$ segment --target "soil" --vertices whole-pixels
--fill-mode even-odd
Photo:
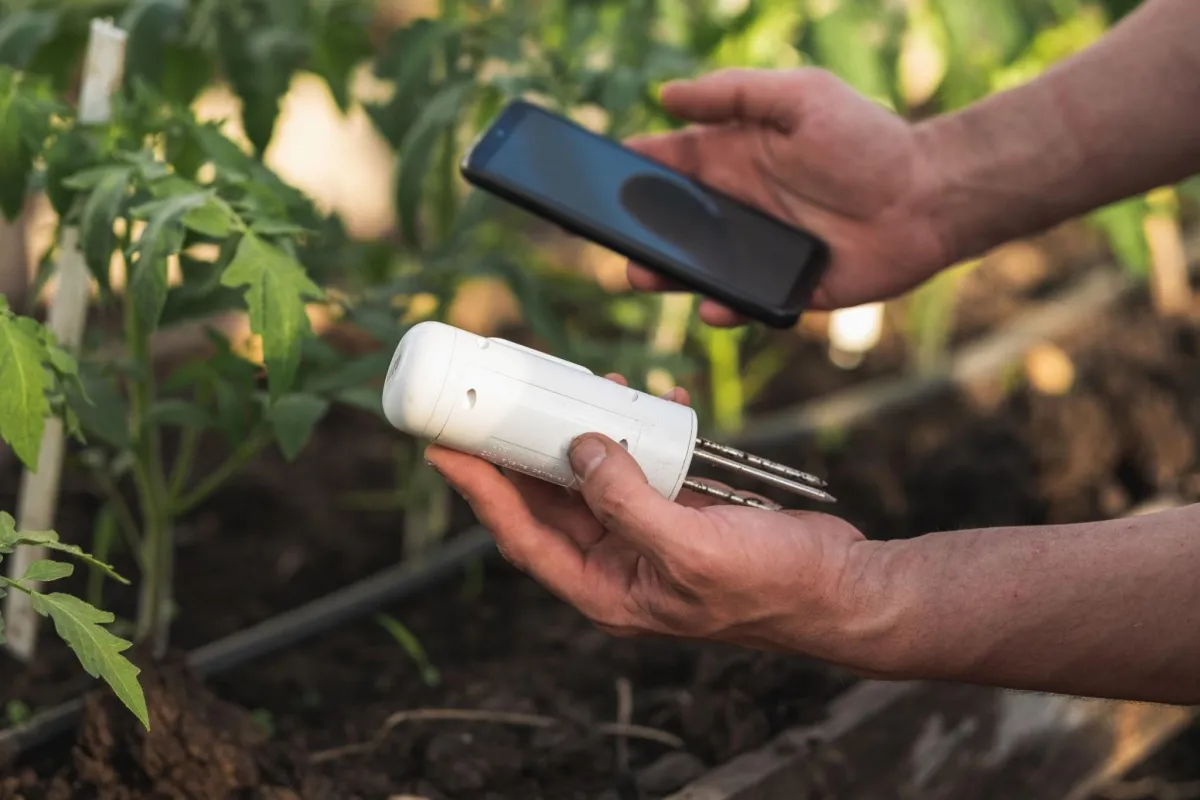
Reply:
[[[148,735],[103,691],[90,699],[80,731],[0,770],[0,800],[187,798],[453,798],[457,800],[664,797],[712,765],[760,745],[786,727],[821,718],[824,703],[852,682],[836,670],[798,658],[676,641],[612,639],[501,561],[483,569],[386,611],[417,637],[440,678],[436,682],[377,620],[368,619],[202,684],[174,663],[144,673],[156,719]],[[1162,491],[1198,498],[1197,456],[1200,445],[1200,314],[1190,320],[1159,320],[1137,299],[1090,322],[1067,343],[1076,377],[1065,395],[1045,395],[1022,383],[996,407],[980,409],[967,395],[950,396],[851,431],[765,453],[826,476],[840,503],[833,508],[874,538],[902,537],[937,530],[1111,517]],[[346,512],[338,505],[342,491],[387,488],[397,438],[364,415],[342,410],[325,422],[311,448],[292,465],[271,452],[180,526],[178,647],[187,650],[396,563],[404,552],[398,512]],[[42,657],[29,671],[0,660],[0,706],[18,698],[36,709],[71,696],[86,684],[71,656],[47,633]],[[85,482],[66,484],[60,530],[68,540],[86,541],[96,504]],[[633,697],[630,722],[681,740],[682,746],[630,736],[624,765],[613,729],[623,684]],[[844,375],[809,355],[796,369],[819,387],[844,381]],[[763,395],[762,409],[796,402],[787,377]],[[105,603],[127,615],[132,597],[113,590]],[[467,710],[472,719],[429,719],[439,709]],[[6,478],[0,507],[11,507],[15,473]],[[383,729],[398,711],[411,715]],[[458,507],[457,524],[470,518]]]

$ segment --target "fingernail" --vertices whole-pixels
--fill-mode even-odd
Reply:
[[[665,393],[660,396],[660,398],[665,400],[672,401],[676,398],[677,388],[672,388]]]
[[[578,480],[585,481],[604,460],[607,456],[607,451],[603,443],[594,438],[585,438],[575,444],[570,453],[570,460],[573,471]]]

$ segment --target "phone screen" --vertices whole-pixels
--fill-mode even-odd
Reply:
[[[520,104],[509,108],[475,149],[471,167],[490,180],[553,209],[558,213],[692,273],[699,273],[758,306],[774,309],[805,298],[796,295],[811,288],[821,243],[813,237],[733,199],[712,190],[617,143],[537,107]]]

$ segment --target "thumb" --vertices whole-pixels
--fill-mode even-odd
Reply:
[[[795,76],[789,70],[723,69],[693,80],[672,81],[663,87],[661,95],[662,104],[668,113],[690,122],[713,124],[743,122],[772,126],[787,130],[795,124],[799,111],[794,89]]]
[[[625,449],[607,437],[597,434],[580,436],[573,444],[570,453],[570,460],[585,502],[605,529],[620,536],[648,556],[664,554],[678,542],[673,534],[688,529],[694,510],[672,502],[650,486],[639,465]]]

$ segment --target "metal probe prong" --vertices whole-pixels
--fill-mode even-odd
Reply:
[[[694,453],[694,457],[715,465],[721,466],[730,470],[762,481],[787,490],[793,493],[803,495],[822,502],[835,503],[836,499],[829,493],[805,484],[750,466],[746,464],[709,451],[702,448],[697,448]]]
[[[745,462],[766,471],[778,473],[787,477],[821,488],[827,487],[827,483],[814,475],[795,469],[789,466],[748,453],[733,447],[701,438],[697,438],[696,443],[697,448],[709,450],[720,454],[732,459]]]
[[[783,507],[772,502],[753,498],[744,497],[692,479],[686,479],[683,484],[684,488],[718,499],[736,504],[771,511],[778,511]]]

